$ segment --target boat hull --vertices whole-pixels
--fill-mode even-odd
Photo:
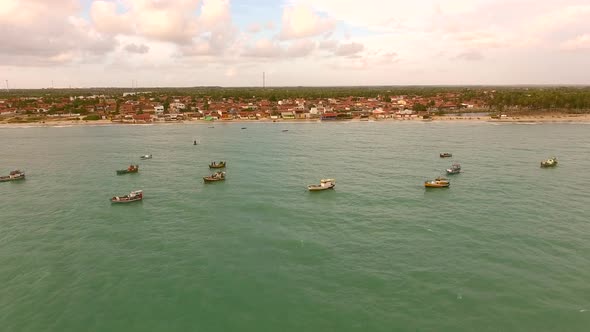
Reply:
[[[224,164],[222,165],[209,165],[209,168],[212,169],[219,169],[224,168],[227,166]]]
[[[334,189],[335,185],[324,187],[319,186],[315,185],[310,185],[309,187],[308,185],[308,190],[311,191],[322,191],[327,190]]]
[[[203,177],[204,182],[207,183],[214,182],[225,181],[225,178],[220,178],[222,179],[217,178],[205,177]]]
[[[133,171],[125,170],[117,170],[116,173],[117,175],[121,175],[128,174],[138,173],[138,170]]]
[[[25,176],[20,176],[22,177],[16,177],[12,178],[8,177],[0,177],[0,182],[7,182],[23,180],[25,179]]]
[[[129,203],[138,202],[143,200],[143,198],[138,198],[140,199],[124,200],[116,200],[112,199],[110,200],[112,204],[125,204]]]
[[[427,182],[424,184],[425,188],[446,188],[450,187],[450,183],[429,183]]]

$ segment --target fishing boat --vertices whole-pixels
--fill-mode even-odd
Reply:
[[[543,168],[552,167],[557,166],[558,162],[556,157],[552,157],[554,158],[551,158],[541,162],[540,165]]]
[[[450,153],[444,152],[446,153],[440,153],[440,158],[447,158],[452,157],[452,154]]]
[[[221,161],[217,162],[214,161],[209,164],[209,168],[214,169],[224,168],[226,167],[226,163],[225,161]]]
[[[224,181],[225,179],[225,172],[217,172],[209,176],[203,177],[204,182],[206,183],[211,182]]]
[[[321,191],[325,190],[332,189],[335,187],[335,179],[322,179],[319,185],[317,184],[308,185],[308,190],[311,191]]]
[[[0,176],[0,182],[5,182],[21,180],[25,179],[25,173],[19,170],[14,170],[9,173],[9,175],[5,176]]]
[[[429,181],[425,181],[424,186],[427,188],[446,188],[450,186],[450,182],[448,179],[440,177],[438,177],[434,180]]]
[[[129,203],[133,202],[140,201],[143,199],[143,191],[141,190],[131,191],[128,195],[120,196],[115,196],[111,198],[111,202],[116,204],[123,203]]]
[[[137,173],[139,170],[139,166],[137,165],[130,165],[127,169],[119,170],[116,171],[117,175],[121,175],[131,173]]]
[[[139,158],[142,160],[152,159],[152,154],[146,154],[148,155],[144,155]]]
[[[450,168],[446,169],[447,174],[457,174],[461,172],[461,165],[457,163],[454,163]]]

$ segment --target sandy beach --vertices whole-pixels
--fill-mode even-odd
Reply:
[[[367,121],[358,119],[346,120],[342,120],[345,122],[459,122],[463,123],[482,122],[505,123],[581,123],[590,122],[590,114],[544,114],[542,115],[533,115],[509,117],[499,119],[495,119],[488,116],[481,117],[459,116],[436,116],[431,119],[413,118],[401,118],[371,119]],[[236,119],[234,120],[218,120],[214,121],[196,120],[189,120],[169,122],[160,122],[138,123],[124,122],[105,120],[90,121],[76,120],[61,121],[63,120],[23,123],[16,123],[0,122],[0,127],[20,128],[35,127],[59,127],[82,126],[124,125],[162,125],[185,124],[210,125],[224,123],[309,123],[322,122],[318,119],[297,119],[289,120],[283,119],[273,120],[269,119],[251,120],[246,120]],[[330,123],[334,121],[322,121]]]

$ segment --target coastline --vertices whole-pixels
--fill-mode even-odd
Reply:
[[[208,121],[204,120],[191,120],[168,122],[158,122],[136,123],[105,120],[88,121],[80,120],[61,120],[41,122],[15,123],[0,122],[0,128],[18,128],[41,127],[61,127],[84,126],[106,126],[129,125],[135,126],[156,125],[172,125],[176,124],[195,125],[209,125],[235,123],[274,123],[278,124],[293,123],[330,123],[353,122],[418,122],[473,123],[511,123],[515,124],[522,123],[534,123],[538,124],[551,123],[590,123],[590,114],[551,114],[547,115],[535,115],[501,118],[503,119],[494,119],[488,116],[484,117],[437,116],[431,119],[413,118],[393,118],[364,120],[356,119],[337,121],[322,121],[318,119],[280,119],[275,121],[270,119],[250,120],[244,120],[240,119]]]

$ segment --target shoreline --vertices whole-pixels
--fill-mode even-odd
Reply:
[[[590,123],[590,114],[570,115],[565,115],[547,115],[511,117],[500,119],[494,119],[490,117],[472,117],[440,116],[429,119],[415,118],[393,119],[395,118],[365,120],[355,119],[347,120],[325,121],[318,119],[291,119],[287,120],[283,119],[275,120],[268,119],[254,120],[244,120],[240,119],[230,120],[217,120],[213,121],[199,120],[191,120],[168,122],[158,122],[136,123],[105,120],[88,121],[80,120],[57,121],[21,123],[8,123],[0,122],[0,128],[60,127],[85,126],[107,126],[128,125],[132,126],[161,125],[175,125],[179,124],[190,125],[208,125],[238,123],[242,124],[247,123],[264,123],[277,124],[300,123],[320,123],[367,122],[390,122],[401,123],[408,122],[413,123],[417,122],[432,123],[497,123],[518,124],[533,123],[537,124],[556,123]]]

